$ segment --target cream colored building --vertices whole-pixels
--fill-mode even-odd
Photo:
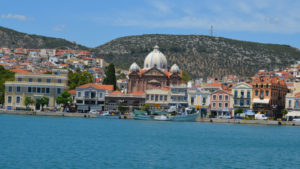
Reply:
[[[233,103],[233,107],[234,109],[238,109],[240,108],[244,110],[245,111],[249,109],[252,109],[252,86],[246,83],[242,82],[241,83],[237,83],[236,85],[232,87],[232,93],[231,93],[233,97],[234,102]]]
[[[149,104],[152,110],[153,109],[167,109],[170,101],[170,92],[169,88],[159,88],[155,89],[150,89],[146,90],[146,98],[145,103]]]
[[[54,108],[57,106],[56,102],[56,98],[61,95],[61,94],[67,87],[67,82],[68,80],[66,75],[62,75],[40,74],[21,74],[17,73],[15,76],[15,81],[5,81],[5,105],[6,109],[25,109],[24,101],[26,97],[31,97],[34,101],[38,98],[43,97],[49,97],[49,103],[48,108]],[[39,106],[34,104],[29,107],[33,109],[38,110],[41,108]]]
[[[207,109],[209,108],[210,100],[210,92],[205,90],[206,89],[199,88],[195,88],[193,89],[189,89],[188,92],[188,103],[189,107],[199,108],[203,109]]]

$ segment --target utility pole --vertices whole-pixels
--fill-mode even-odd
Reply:
[[[213,36],[213,25],[211,25],[210,32],[210,36]]]

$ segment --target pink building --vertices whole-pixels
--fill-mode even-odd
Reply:
[[[232,105],[232,101],[233,99],[232,95],[228,92],[224,90],[218,90],[212,93],[211,92],[210,99],[210,113],[212,117],[218,117],[222,116],[227,115],[233,116]]]

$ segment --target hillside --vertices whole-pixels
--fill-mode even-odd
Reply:
[[[225,75],[233,74],[243,76],[250,76],[255,74],[260,69],[267,69],[282,68],[294,63],[296,60],[300,60],[300,52],[298,49],[285,45],[266,44],[240,41],[225,38],[196,35],[173,35],[151,34],[150,35],[130,36],[116,39],[93,49],[96,55],[96,56],[104,58],[107,62],[114,62],[119,67],[126,69],[128,69],[131,63],[137,62],[140,67],[143,67],[143,63],[146,55],[150,52],[155,44],[159,45],[160,49],[167,57],[169,67],[174,63],[178,64],[180,68],[190,73],[193,78],[213,76],[216,77],[221,77]]]
[[[19,48],[61,48],[82,49],[88,49],[88,48],[81,45],[78,45],[64,39],[58,38],[54,38],[43,36],[29,34],[18,32],[14,30],[6,28],[0,26],[0,47]]]

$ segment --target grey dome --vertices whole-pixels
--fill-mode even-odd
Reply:
[[[159,69],[163,70],[167,70],[167,60],[163,53],[159,51],[159,47],[157,45],[155,46],[154,47],[153,51],[149,53],[145,59],[144,64],[144,69],[150,69],[156,66]]]

